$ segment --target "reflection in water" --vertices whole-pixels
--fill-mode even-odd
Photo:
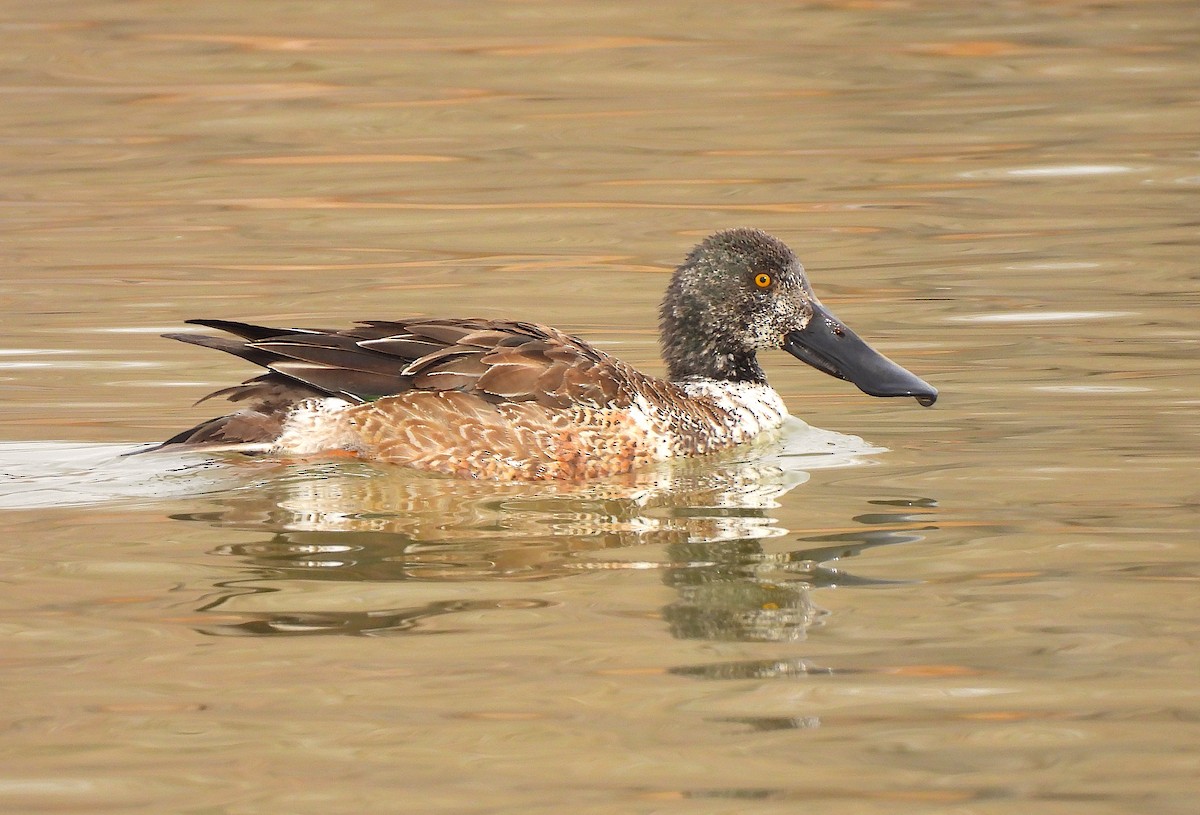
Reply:
[[[679,591],[679,599],[665,608],[663,613],[675,637],[745,641],[779,641],[803,639],[808,628],[818,623],[825,612],[811,604],[809,589],[851,585],[875,585],[890,582],[850,575],[822,564],[852,556],[865,549],[876,546],[919,540],[922,536],[911,533],[868,531],[805,537],[801,541],[843,540],[845,545],[798,549],[778,554],[766,554],[755,540],[740,540],[723,543],[686,543],[671,550],[681,549],[697,557],[708,557],[710,565],[693,569],[667,568],[665,582]],[[921,528],[932,528],[919,521]],[[898,517],[890,522],[903,523]]]
[[[340,634],[357,635],[371,635],[383,633],[418,632],[418,626],[424,620],[443,615],[464,612],[545,607],[551,603],[535,600],[495,601],[451,601],[435,602],[414,608],[359,612],[303,612],[263,615],[245,622],[200,629],[201,633],[236,636]],[[207,610],[223,603],[224,599],[205,606],[201,610]],[[441,630],[436,633],[453,633],[446,630]]]
[[[871,448],[842,436],[839,455],[829,454],[830,434],[805,428],[802,448],[821,432],[821,457],[800,454],[794,435],[766,450],[740,451],[740,458],[685,462],[620,479],[578,484],[501,484],[444,479],[363,464],[323,463],[284,467],[282,476],[265,480],[250,490],[224,494],[213,511],[180,515],[176,518],[266,534],[262,539],[224,545],[214,553],[236,557],[252,568],[248,579],[222,583],[200,610],[237,614],[241,621],[204,627],[205,634],[236,636],[423,633],[426,620],[464,612],[545,607],[546,601],[525,596],[495,601],[436,600],[417,605],[348,611],[297,610],[302,597],[288,581],[358,584],[362,590],[398,582],[542,581],[604,569],[654,569],[678,596],[660,612],[673,637],[738,641],[796,641],[825,614],[811,600],[810,589],[886,582],[855,576],[826,565],[872,547],[919,540],[934,501],[875,501],[881,510],[852,519],[863,529],[798,538],[800,546],[780,552],[780,539],[789,533],[771,516],[782,496],[809,478],[806,468],[854,463]],[[760,676],[824,670],[802,662],[686,668],[685,673],[709,676]]]
[[[805,729],[813,729],[820,726],[819,718],[813,717],[787,717],[765,716],[763,717],[726,717],[720,720],[746,725],[756,732],[766,732],[782,730]]]

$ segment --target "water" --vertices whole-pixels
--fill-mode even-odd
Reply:
[[[0,810],[15,812],[595,812],[782,813],[813,804],[838,813],[1192,813],[1197,769],[1197,409],[1198,17],[1194,3],[705,4],[100,4],[28,3],[5,17],[0,116],[0,315],[0,491],[4,714]],[[158,338],[191,316],[314,325],[426,313],[518,317],[567,327],[643,368],[658,372],[655,308],[671,267],[707,232],[745,223],[776,233],[799,251],[821,299],[858,332],[942,391],[936,407],[868,398],[777,353],[763,363],[800,422],[781,441],[711,461],[587,485],[496,485],[447,481],[362,464],[120,457],[213,414],[195,398],[251,374],[238,360]]]

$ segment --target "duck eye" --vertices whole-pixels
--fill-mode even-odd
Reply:
[[[763,273],[759,273],[754,279],[756,286],[760,288],[766,288],[770,286],[772,282],[772,278],[769,274]]]

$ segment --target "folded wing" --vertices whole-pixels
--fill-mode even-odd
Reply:
[[[274,440],[291,406],[306,399],[334,397],[353,403],[366,403],[401,395],[411,398],[422,392],[458,391],[491,403],[527,403],[551,410],[574,407],[620,407],[627,404],[633,381],[649,379],[613,357],[572,336],[544,325],[509,321],[414,318],[409,320],[364,322],[345,330],[281,329],[223,320],[192,320],[188,322],[222,331],[231,336],[178,333],[167,337],[233,354],[264,368],[267,372],[237,385],[219,390],[201,399],[223,398],[243,406],[238,412],[203,423],[168,440],[164,445],[246,446]]]

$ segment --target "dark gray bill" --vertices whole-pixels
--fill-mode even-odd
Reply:
[[[818,305],[805,329],[789,332],[784,338],[783,348],[798,359],[830,375],[850,382],[869,395],[880,397],[910,396],[926,407],[934,404],[938,395],[937,390],[871,347],[850,329]]]

